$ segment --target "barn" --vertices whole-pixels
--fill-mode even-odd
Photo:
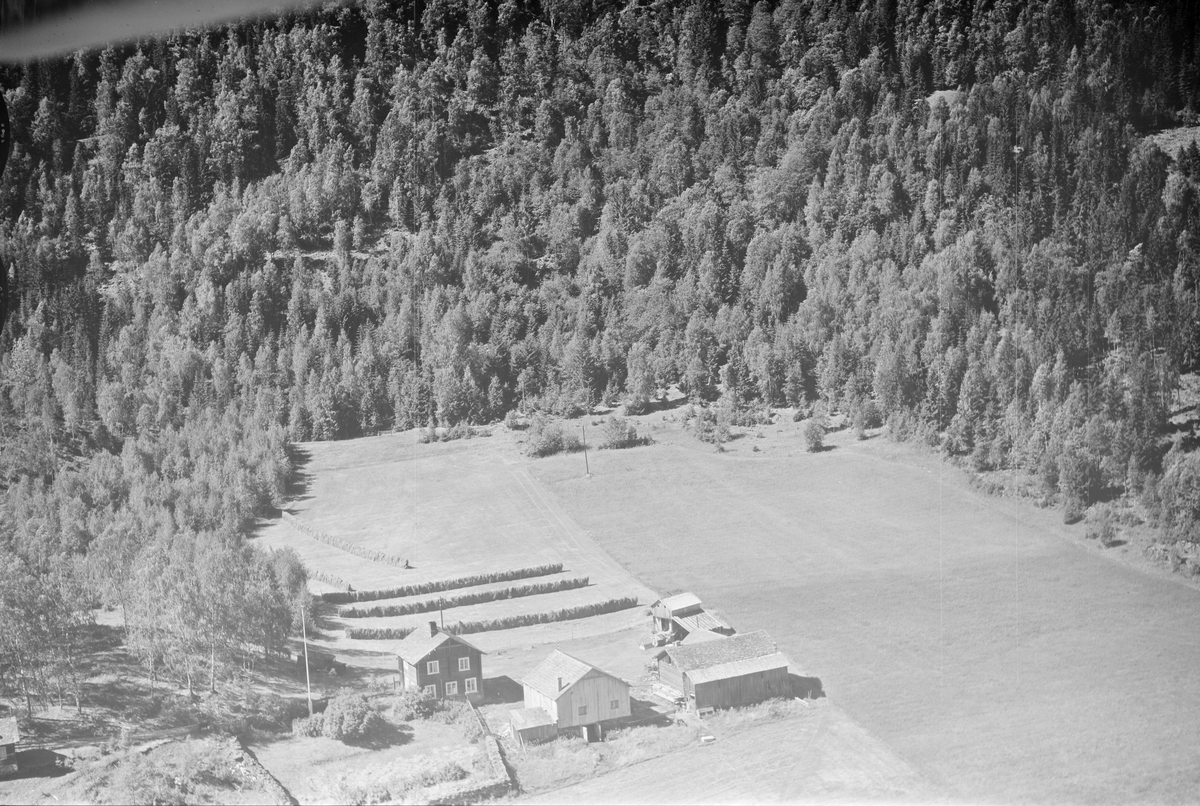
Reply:
[[[417,629],[401,642],[397,654],[403,689],[424,691],[436,698],[449,698],[464,697],[473,703],[482,699],[482,651],[462,638],[439,630],[436,622],[430,621],[427,629]]]
[[[553,718],[542,708],[521,708],[510,710],[510,722],[511,734],[519,746],[551,740],[558,736],[558,727]]]
[[[665,641],[679,640],[694,632],[701,630],[727,635],[734,632],[732,628],[722,620],[704,609],[702,602],[694,593],[686,592],[658,600],[651,606],[652,632],[657,636],[665,636]]]
[[[631,707],[628,682],[559,650],[554,650],[522,680],[525,709],[542,709],[554,722],[558,731],[577,727],[585,737],[591,739],[598,736],[595,726],[604,721],[629,716]]]
[[[19,741],[18,720],[14,717],[0,719],[0,777],[18,773],[16,757],[16,747]]]
[[[719,708],[747,705],[773,697],[791,695],[791,688],[787,660],[767,633],[761,630],[712,640],[708,639],[665,648],[658,656],[660,682],[686,700],[689,709]]]

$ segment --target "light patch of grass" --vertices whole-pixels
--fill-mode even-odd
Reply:
[[[714,731],[723,734],[731,734],[769,722],[806,716],[812,712],[811,706],[801,700],[790,698],[774,698],[751,706],[719,710],[704,718],[704,723]]]

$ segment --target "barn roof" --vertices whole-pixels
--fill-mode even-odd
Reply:
[[[398,656],[403,660],[413,664],[418,663],[439,647],[448,642],[453,641],[483,654],[487,654],[459,636],[440,631],[431,635],[423,627],[418,629],[402,640],[397,651]]]
[[[559,650],[555,649],[520,682],[543,694],[556,699],[561,691],[568,689],[577,683],[591,672],[595,671],[618,680],[620,678]],[[558,686],[561,678],[562,686]]]
[[[702,610],[698,613],[682,616],[673,616],[674,620],[690,633],[699,630],[713,631],[723,629],[729,629],[729,625],[709,612]]]
[[[665,608],[668,612],[673,613],[693,607],[699,607],[702,603],[698,596],[690,592],[685,592],[672,596],[663,598],[657,603]]]
[[[697,629],[692,631],[684,638],[680,641],[680,645],[687,645],[725,639],[725,636],[707,629]]]
[[[518,730],[555,725],[554,719],[543,708],[522,708],[510,710],[510,723]]]
[[[689,644],[683,644],[665,649],[673,664],[683,671],[707,668],[728,663],[756,658],[772,654],[777,651],[777,646],[764,629],[727,637],[717,641],[707,641]]]
[[[781,653],[776,652],[771,654],[753,658],[728,662],[693,670],[687,672],[688,678],[695,684],[699,684],[782,668],[786,669],[788,665],[786,657]]]
[[[19,732],[17,719],[13,717],[0,719],[0,745],[14,744],[19,741]]]

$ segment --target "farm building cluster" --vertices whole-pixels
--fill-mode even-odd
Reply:
[[[644,648],[661,648],[655,656],[663,698],[689,710],[698,711],[748,705],[770,698],[791,695],[788,661],[764,630],[738,634],[723,619],[705,609],[700,599],[692,593],[683,593],[656,601],[650,608],[652,639]],[[508,731],[518,744],[550,740],[565,732],[575,732],[592,742],[602,737],[606,724],[631,717],[630,682],[555,648],[522,678],[523,706],[509,711]],[[477,704],[483,697],[483,651],[464,638],[441,630],[432,620],[426,629],[418,629],[402,640],[396,653],[401,687],[439,698],[463,698]]]

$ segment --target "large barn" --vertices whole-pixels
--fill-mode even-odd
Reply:
[[[662,636],[661,642],[680,640],[697,631],[706,631],[728,635],[734,632],[732,628],[722,620],[706,610],[701,601],[694,593],[687,592],[660,599],[651,605],[652,631],[656,636]]]
[[[688,709],[718,708],[748,705],[773,697],[788,696],[792,693],[787,660],[767,633],[761,630],[732,636],[689,642],[666,648],[658,654],[660,682],[686,700]]]
[[[613,675],[556,649],[549,655],[523,679],[525,709],[540,709],[550,716],[559,730],[578,727],[586,738],[595,738],[597,734],[593,728],[600,722],[629,716],[631,707],[628,683]]]

